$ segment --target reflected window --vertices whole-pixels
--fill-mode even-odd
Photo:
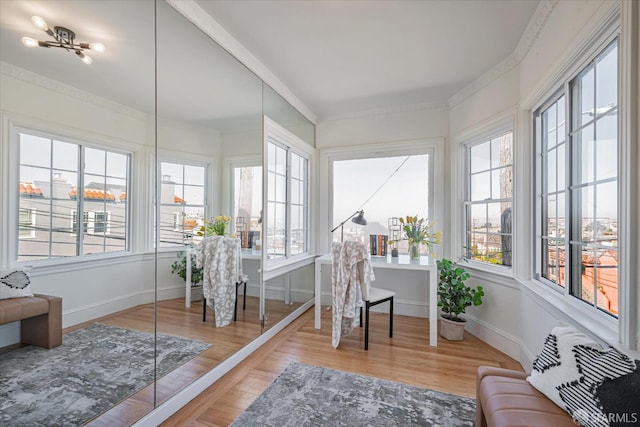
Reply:
[[[261,241],[262,217],[262,166],[240,166],[232,168],[233,180],[233,228],[235,233],[241,240],[241,244],[243,248],[253,248],[259,239]]]
[[[618,41],[614,40],[569,82],[567,93],[561,93],[544,105],[534,116],[539,129],[537,141],[540,158],[539,167],[540,178],[537,194],[541,218],[538,223],[540,255],[536,268],[539,277],[548,283],[568,290],[568,294],[608,314],[617,316],[618,312],[618,63]]]
[[[159,247],[181,246],[201,239],[196,233],[204,223],[207,214],[206,197],[206,182],[207,170],[206,166],[169,162],[161,162],[160,167],[161,178],[160,183],[160,214]]]
[[[511,130],[504,132],[499,132],[494,136],[466,146],[467,176],[465,214],[466,250],[468,258],[483,263],[507,266],[512,266],[512,200],[513,194],[512,185],[513,177],[512,154],[512,144],[513,134]]]
[[[130,155],[61,140],[57,138],[22,132],[18,134],[20,155],[19,190],[18,261],[25,261],[67,257],[128,250],[128,212],[126,197],[129,180]],[[78,212],[85,213],[79,217]]]
[[[289,132],[273,124],[277,131],[270,132],[271,126],[267,128],[268,133],[267,156],[267,200],[266,231],[267,237],[265,245],[268,258],[272,259],[293,257],[308,252],[309,233],[308,228],[309,156],[294,142],[298,139]]]

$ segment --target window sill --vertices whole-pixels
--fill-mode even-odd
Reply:
[[[283,260],[274,260],[271,264],[268,260],[263,270],[263,280],[266,281],[298,269],[305,266],[313,264],[316,257],[310,254],[304,254],[291,259]]]
[[[563,321],[567,323],[573,324],[584,332],[606,345],[615,347],[629,354],[629,350],[624,348],[619,340],[618,327],[618,320],[606,314],[596,312],[586,305],[577,300],[571,302],[572,299],[542,283],[534,280],[517,280],[521,285],[522,290],[529,295],[542,300],[553,310],[553,315]]]
[[[51,274],[60,273],[104,266],[109,266],[143,260],[149,259],[153,259],[154,254],[134,254],[130,252],[118,252],[118,253],[94,255],[89,255],[81,257],[73,257],[62,259],[52,259],[29,262],[28,261],[16,263],[12,266],[18,268],[30,268],[30,276],[35,277]]]

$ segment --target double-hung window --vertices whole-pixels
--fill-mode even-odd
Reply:
[[[303,142],[298,143],[294,135],[272,122],[267,127],[267,191],[266,251],[269,259],[284,258],[290,258],[308,252],[309,244],[308,208],[309,202],[309,156],[302,148]]]
[[[160,214],[159,247],[169,247],[191,242],[198,239],[197,231],[204,223],[207,214],[206,195],[206,184],[207,170],[206,166],[169,162],[160,162],[160,169],[161,176],[160,185]]]
[[[513,178],[512,156],[513,134],[511,130],[503,130],[488,138],[482,139],[466,146],[467,177],[465,211],[466,251],[469,258],[480,262],[505,266],[512,266],[512,202],[513,192],[512,188]]]
[[[616,39],[597,55],[566,85],[564,90],[551,99],[536,112],[538,180],[537,200],[540,219],[537,224],[538,236],[538,260],[536,268],[539,279],[598,309],[616,317],[618,310],[618,58],[618,43]]]
[[[27,131],[18,132],[19,150],[19,184],[17,261],[29,261],[128,250],[128,213],[126,198],[129,181],[130,154],[87,146],[81,143],[66,141],[60,138],[35,134]]]

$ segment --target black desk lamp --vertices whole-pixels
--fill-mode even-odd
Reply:
[[[361,210],[355,212],[333,229],[331,230],[331,234],[332,233],[339,228],[341,229],[341,243],[343,240],[343,227],[346,222],[350,219],[352,219],[352,222],[356,224],[363,225],[367,225],[367,221],[364,216],[364,212],[365,211]]]

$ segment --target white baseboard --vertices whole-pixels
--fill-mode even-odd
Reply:
[[[519,361],[524,367],[529,366],[522,363],[522,354],[524,347],[520,339],[497,328],[467,313],[463,316],[468,320],[465,330],[496,349]]]

